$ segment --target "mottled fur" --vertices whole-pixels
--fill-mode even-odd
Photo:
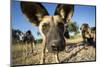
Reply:
[[[59,63],[58,56],[58,52],[64,50],[66,42],[65,44],[65,41],[64,36],[65,28],[65,24],[68,22],[70,22],[72,16],[74,11],[74,7],[73,5],[59,4],[58,5],[55,11],[54,16],[49,16],[48,12],[47,11],[43,6],[42,4],[34,2],[26,2],[22,1],[21,3],[21,7],[22,11],[31,23],[34,24],[39,27],[40,34],[41,34],[43,38],[43,42],[42,46],[43,44],[41,55],[40,64],[46,63],[44,62],[45,60],[45,56],[44,58],[45,54],[45,51],[47,46],[47,50],[53,53],[54,53],[56,62],[54,63]]]

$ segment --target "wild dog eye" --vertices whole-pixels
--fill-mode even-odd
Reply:
[[[49,27],[49,23],[44,23],[42,26],[43,31],[44,30],[48,27]]]
[[[58,23],[58,26],[59,30],[64,31],[64,24],[62,23]]]
[[[58,23],[58,27],[60,28],[64,28],[64,24],[62,23]]]
[[[42,25],[42,29],[43,33],[49,32],[48,31],[49,27],[50,27],[49,23],[45,23]]]

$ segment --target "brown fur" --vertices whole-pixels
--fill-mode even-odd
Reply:
[[[42,48],[41,55],[40,64],[46,63],[44,62],[45,60],[45,55],[46,47],[48,47],[47,49],[52,52],[54,53],[56,62],[54,63],[59,63],[58,54],[58,52],[64,50],[65,46],[64,32],[65,28],[64,25],[68,22],[70,21],[74,11],[74,7],[73,5],[59,4],[56,9],[55,12],[54,16],[49,16],[48,12],[47,11],[40,3],[28,2],[23,2],[22,0],[21,5],[22,12],[26,15],[26,16],[32,24],[34,24],[39,27],[39,31],[43,38]]]

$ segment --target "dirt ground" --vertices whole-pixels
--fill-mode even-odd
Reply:
[[[58,55],[60,63],[77,62],[84,61],[95,61],[96,59],[96,49],[95,47],[90,45],[91,46],[87,46],[87,45],[82,43],[82,38],[76,38],[78,39],[69,40],[71,39],[66,39],[66,44],[67,42],[65,50],[59,53]],[[30,45],[26,45],[28,46],[21,44],[14,44],[13,46],[12,44],[11,51],[11,61],[13,65],[27,65],[34,64],[32,65],[37,64],[41,63],[40,62],[41,52],[42,45],[40,44],[36,44],[35,49],[34,47],[34,51],[32,54]],[[46,53],[45,57],[46,55],[45,60],[45,64],[48,64],[55,63],[54,56],[52,53],[46,52],[45,55]],[[27,50],[26,48],[27,46]]]

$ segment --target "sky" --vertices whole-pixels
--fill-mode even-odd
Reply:
[[[26,30],[31,30],[33,35],[34,35],[35,39],[38,39],[42,37],[36,33],[40,31],[39,30],[38,27],[34,26],[30,23],[22,12],[21,13],[20,2],[18,1],[12,1],[11,12],[11,24],[13,29],[18,29],[24,32],[28,31]],[[72,19],[75,23],[76,21],[79,26],[83,23],[88,23],[90,27],[95,26],[95,22],[96,24],[95,19],[96,21],[95,15],[96,9],[95,11],[95,6],[91,6],[81,5],[75,5],[74,10],[74,14],[72,18]],[[42,3],[42,4],[47,10],[50,15],[53,15],[56,7],[57,5],[58,4],[50,3]]]

